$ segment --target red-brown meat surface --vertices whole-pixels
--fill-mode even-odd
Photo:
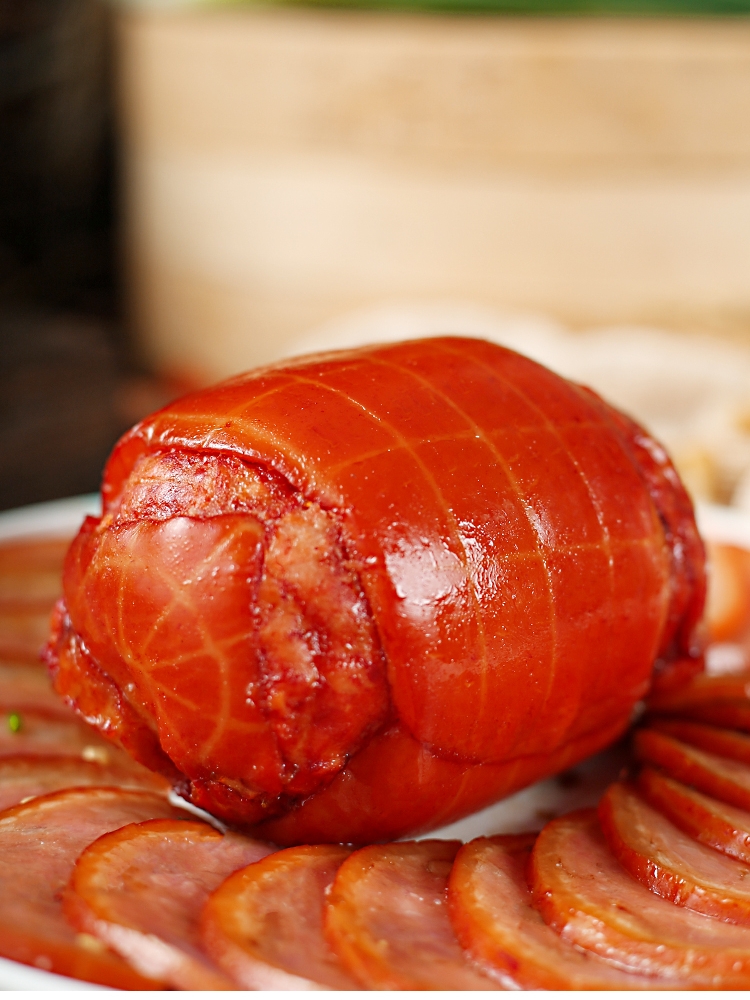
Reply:
[[[442,338],[302,359],[246,375],[178,401],[136,426],[117,446],[105,472],[103,518],[87,520],[69,554],[50,657],[57,689],[89,719],[148,764],[174,775],[196,802],[227,818],[252,823],[282,814],[269,836],[294,843],[312,823],[320,839],[348,839],[370,839],[401,834],[474,809],[605,745],[626,727],[634,703],[647,692],[654,661],[691,653],[704,595],[703,551],[689,501],[663,450],[644,432],[593,395],[514,353],[481,341]],[[366,824],[357,818],[359,801],[366,805]]]
[[[92,935],[120,955],[144,975],[180,990],[232,990],[234,986],[201,949],[199,927],[202,910],[211,893],[232,873],[270,854],[271,847],[233,832],[223,834],[202,821],[158,820],[130,824],[93,842],[78,858],[64,897],[64,910],[69,922],[79,931]]]
[[[447,883],[460,843],[454,841],[427,840],[361,848],[343,862],[330,889],[325,914],[326,935],[343,965],[368,990],[462,990],[494,991],[498,984],[476,967],[457,941],[448,915]]]
[[[102,945],[76,932],[64,918],[62,896],[78,856],[91,843],[104,834],[130,823],[158,817],[177,818],[183,814],[169,803],[166,795],[140,790],[106,787],[68,788],[42,796],[4,811],[0,816],[0,888],[3,904],[0,914],[0,956],[29,964],[42,969],[104,985],[126,989],[146,989],[158,986],[160,982],[145,978]]]

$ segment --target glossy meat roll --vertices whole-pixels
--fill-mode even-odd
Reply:
[[[515,353],[482,341],[447,337],[303,358],[245,375],[179,400],[135,426],[117,445],[104,474],[102,519],[88,518],[71,548],[48,654],[57,689],[86,719],[140,760],[168,775],[198,805],[282,843],[337,840],[364,842],[428,829],[481,807],[604,746],[620,734],[649,685],[654,665],[696,653],[694,633],[705,599],[704,557],[690,502],[664,450],[641,429],[592,394]]]

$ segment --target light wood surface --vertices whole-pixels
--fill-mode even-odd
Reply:
[[[428,301],[449,296],[492,308],[544,311],[575,327],[626,321],[750,336],[750,21],[517,20],[481,17],[405,16],[350,12],[244,8],[228,10],[123,14],[119,34],[131,299],[134,321],[149,357],[161,368],[211,378],[276,357],[305,330],[354,310],[397,299]]]

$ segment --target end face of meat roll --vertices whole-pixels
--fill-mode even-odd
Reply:
[[[228,818],[252,822],[272,814],[292,797],[309,794],[328,781],[382,724],[388,707],[384,660],[357,574],[346,564],[334,515],[300,498],[240,459],[223,455],[183,455],[160,451],[137,462],[117,505],[101,520],[89,519],[72,547],[65,569],[66,608],[59,613],[52,654],[55,686],[78,710],[148,766],[189,781],[188,793],[195,802]]]
[[[625,727],[632,705],[648,691],[654,662],[692,653],[704,596],[703,552],[689,501],[664,452],[644,432],[593,395],[512,352],[481,341],[441,338],[310,358],[255,372],[178,401],[134,428],[117,446],[105,472],[103,519],[88,521],[68,553],[64,601],[48,654],[59,692],[149,766],[173,771],[195,802],[228,819],[251,824],[284,813],[285,842],[294,843],[295,816],[335,816],[319,837],[347,838],[339,804],[386,803],[366,835],[411,833],[413,818],[398,819],[410,789],[400,789],[389,811],[384,769],[370,759],[395,731],[410,762],[403,779],[422,798],[434,794],[436,820],[447,808],[438,798],[447,769],[466,772],[467,809],[513,790],[515,782],[547,774],[577,746],[593,752]],[[464,807],[459,788],[450,814]]]

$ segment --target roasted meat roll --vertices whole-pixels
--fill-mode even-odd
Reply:
[[[88,518],[70,549],[47,655],[57,691],[91,723],[145,764],[170,776],[183,795],[225,820],[252,827],[278,843],[379,840],[424,830],[458,818],[605,746],[621,734],[659,666],[695,655],[705,590],[704,555],[690,502],[662,446],[597,396],[516,353],[480,340],[445,337],[308,357],[246,374],[177,401],[134,427],[116,446],[104,473],[102,518]]]

